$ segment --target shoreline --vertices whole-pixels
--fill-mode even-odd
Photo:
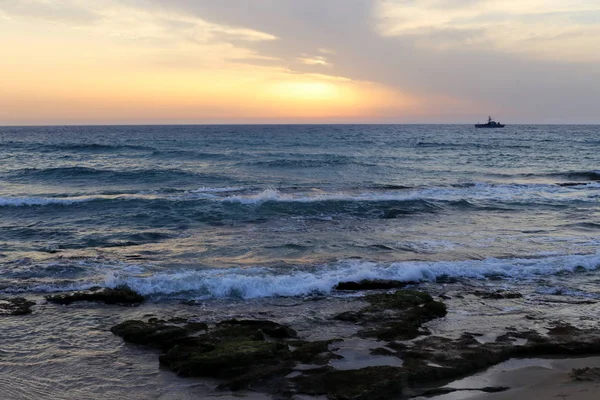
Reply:
[[[431,400],[527,400],[535,398],[544,399],[594,400],[600,398],[600,356],[595,355],[587,357],[512,359],[494,366],[484,371],[453,382],[444,387],[461,390],[440,396],[428,397]],[[507,390],[497,393],[484,393],[480,391],[463,390],[470,388],[493,387],[507,387]],[[573,370],[579,370],[582,376],[573,376]],[[416,397],[412,400],[425,399],[422,397]]]
[[[76,301],[60,307],[37,296],[32,315],[8,317],[16,322],[45,323],[58,316],[66,321],[84,321],[85,326],[64,328],[64,322],[40,338],[41,333],[33,333],[44,345],[59,329],[63,334],[83,337],[78,348],[86,346],[89,333],[107,338],[119,348],[142,353],[148,368],[158,368],[157,347],[162,354],[168,354],[168,348],[191,334],[190,338],[209,334],[222,341],[224,325],[228,329],[245,320],[267,321],[259,331],[246,330],[242,338],[265,340],[283,343],[292,350],[302,348],[300,353],[279,352],[276,358],[298,360],[285,365],[272,376],[281,376],[274,381],[270,372],[256,381],[237,380],[231,392],[227,387],[227,380],[209,384],[216,377],[204,377],[189,369],[190,377],[180,378],[168,371],[162,371],[163,379],[182,381],[191,387],[204,386],[203,396],[213,395],[269,399],[279,378],[294,389],[306,376],[307,385],[288,399],[292,400],[321,399],[327,393],[335,399],[364,399],[355,394],[339,395],[322,388],[311,392],[313,381],[322,383],[359,371],[371,371],[375,375],[352,379],[367,379],[366,387],[395,396],[413,397],[433,384],[439,388],[452,387],[447,380],[460,377],[474,382],[485,367],[489,372],[517,357],[524,361],[531,357],[568,356],[572,358],[553,359],[557,366],[543,369],[542,376],[565,376],[563,364],[587,355],[600,354],[600,335],[595,322],[589,315],[599,309],[597,304],[549,303],[541,306],[534,298],[492,287],[472,286],[459,283],[418,285],[417,289],[433,295],[417,294],[413,304],[413,289],[368,290],[348,292],[349,296],[259,299],[250,301],[225,299],[199,302],[145,302],[135,308]],[[439,400],[461,399],[488,400],[516,399],[513,394],[527,396],[541,387],[521,387],[517,378],[524,375],[536,377],[536,367],[521,367],[513,378],[506,374],[484,386],[510,386],[510,390],[500,393],[457,392],[432,398]],[[115,326],[128,320],[139,321],[138,326],[160,335],[178,328],[183,336],[147,344],[143,338],[130,344],[110,332]],[[582,306],[588,313],[588,320],[578,317],[568,320],[563,317]],[[283,330],[297,332],[287,338],[272,338],[270,333]],[[421,316],[425,306],[436,311],[441,300],[445,303],[444,309]],[[135,376],[140,366],[133,364],[130,372]],[[177,365],[183,359],[172,359],[170,365]],[[114,344],[109,350],[103,345],[107,352],[115,352]],[[124,358],[122,362],[132,363],[134,359]],[[411,315],[420,315],[414,324]],[[558,395],[562,387],[552,387]],[[592,389],[589,382],[580,387]],[[175,373],[181,367],[172,367]],[[336,389],[345,385],[336,383]],[[447,315],[441,314],[447,307]],[[589,400],[583,397],[573,400]]]

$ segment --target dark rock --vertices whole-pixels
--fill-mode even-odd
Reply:
[[[173,318],[169,321],[152,318],[148,322],[138,321],[126,321],[113,327],[111,331],[115,334],[123,337],[125,341],[160,349],[164,352],[159,358],[161,364],[182,376],[211,377],[228,380],[222,386],[235,390],[255,385],[260,382],[281,379],[292,371],[292,367],[296,364],[286,340],[296,337],[296,332],[292,329],[274,322],[265,320],[225,320],[212,327],[200,322],[188,322],[180,318]],[[303,352],[297,351],[294,356],[298,359],[315,360],[328,360],[327,345],[318,341],[314,344],[298,340],[296,344]]]
[[[388,293],[368,295],[364,299],[371,304],[359,311],[351,311],[339,314],[334,319],[356,323],[363,325],[366,329],[358,334],[362,337],[375,337],[380,340],[411,339],[428,332],[420,328],[422,324],[432,319],[445,316],[447,312],[446,307],[443,303],[434,300],[429,294],[413,290],[399,290],[393,293]]]
[[[436,283],[447,284],[457,283],[459,281],[458,278],[449,276],[450,275],[444,274],[437,277],[436,278]]]
[[[523,298],[522,294],[513,292],[503,291],[498,291],[493,292],[479,291],[475,291],[470,294],[486,299],[508,299]]]
[[[246,336],[249,334],[254,334],[259,331],[273,338],[296,338],[298,334],[294,330],[283,325],[267,320],[239,320],[233,319],[223,321],[217,324],[221,335],[234,336]]]
[[[419,397],[430,397],[443,395],[452,393],[460,391],[478,391],[486,393],[497,393],[505,391],[511,389],[508,387],[494,387],[472,388],[457,388],[441,387],[439,388],[429,389],[421,391],[418,393],[413,393],[413,395],[417,395]]]
[[[83,291],[79,291],[71,293],[46,296],[47,301],[59,304],[66,305],[70,304],[74,302],[82,301],[99,302],[107,304],[132,305],[142,303],[145,298],[127,287],[107,288],[98,288]]]
[[[353,370],[336,370],[330,367],[306,371],[303,375],[292,378],[299,393],[310,395],[326,395],[333,400],[387,400],[400,397],[406,387],[405,371],[400,367],[380,366]]]
[[[512,358],[517,358],[556,355],[569,355],[569,356],[600,353],[600,334],[593,330],[586,331],[561,325],[561,334],[545,336],[533,331],[520,332],[514,331],[508,333],[494,343],[479,344],[469,335],[464,335],[458,340],[432,336],[413,342],[409,350],[403,350],[401,356],[404,361],[403,366],[406,370],[408,382],[412,387],[424,384],[430,388],[432,382],[443,382],[448,379],[456,379]],[[512,339],[527,339],[527,343],[517,346],[513,345]]]
[[[111,328],[111,332],[118,336],[120,336],[127,342],[144,345],[155,348],[164,349],[168,349],[177,344],[179,340],[185,338],[189,335],[190,331],[184,328],[165,324],[157,321],[146,323],[142,321],[129,320],[119,324]],[[207,349],[211,346],[206,345]]]
[[[224,379],[241,376],[264,366],[277,366],[280,361],[289,358],[289,350],[287,346],[278,342],[270,342],[254,340],[231,340],[213,344],[214,348],[210,349],[196,346],[188,347],[176,345],[159,358],[161,363],[181,376],[212,377]]]
[[[398,288],[403,288],[411,284],[415,284],[415,282],[407,282],[391,280],[363,280],[359,282],[342,282],[338,284],[333,288],[336,290],[359,291],[366,290],[386,290]]]
[[[37,303],[28,300],[24,298],[2,298],[0,301],[0,316],[5,315],[23,315],[31,313],[31,307]]]
[[[309,363],[319,365],[326,364],[331,360],[344,358],[330,351],[329,346],[334,343],[342,341],[340,339],[334,339],[330,340],[310,342],[306,341],[292,341],[287,343],[296,348],[292,352],[292,358],[297,361],[303,363]]]
[[[577,369],[573,369],[570,374],[571,379],[575,381],[581,381],[600,382],[600,368],[595,367],[595,368],[586,367],[586,368]]]

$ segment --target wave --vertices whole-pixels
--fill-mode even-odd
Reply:
[[[259,267],[244,269],[239,268],[172,272],[155,274],[151,276],[134,276],[116,271],[111,271],[106,277],[104,284],[109,287],[127,285],[145,296],[190,297],[220,298],[229,297],[249,299],[253,298],[287,296],[301,296],[331,293],[340,282],[374,279],[396,280],[407,282],[431,282],[443,277],[484,280],[491,278],[523,281],[543,276],[567,273],[574,273],[580,270],[597,270],[600,266],[600,253],[592,255],[581,255],[559,256],[531,259],[527,258],[472,260],[467,261],[403,262],[383,264],[353,260],[338,263],[334,265],[320,266],[311,271],[295,270],[278,270],[273,268]]]
[[[470,183],[443,187],[404,188],[395,186],[387,189],[367,188],[363,191],[356,190],[335,192],[326,192],[318,189],[290,188],[279,190],[271,188],[258,191],[254,188],[241,186],[205,186],[191,190],[168,188],[138,192],[132,190],[120,191],[104,191],[95,195],[60,197],[0,197],[0,206],[22,206],[69,205],[95,201],[127,201],[160,202],[165,205],[174,202],[185,202],[191,207],[202,204],[209,208],[217,207],[221,210],[247,212],[237,206],[255,207],[255,211],[260,210],[285,214],[344,213],[390,217],[419,212],[437,212],[446,208],[465,210],[475,209],[491,211],[512,210],[523,206],[562,207],[578,203],[597,202],[597,188],[593,184],[571,187],[563,187],[552,184],[517,184],[497,185],[481,183]],[[145,173],[141,171],[118,172],[126,182],[135,182],[134,177]],[[97,174],[98,170],[84,171],[84,173]],[[108,177],[113,172],[107,171]]]
[[[482,205],[478,204],[483,202],[525,204],[553,204],[562,202],[583,201],[598,201],[590,193],[579,188],[565,187],[548,184],[516,184],[498,185],[483,183],[473,183],[463,185],[443,187],[406,188],[405,190],[371,190],[364,192],[339,192],[335,193],[318,191],[306,192],[282,192],[276,189],[266,189],[261,192],[228,196],[221,200],[225,202],[233,202],[248,205],[260,205],[266,202],[297,203],[354,202],[381,202],[412,201],[421,200],[431,202],[443,202],[466,208],[483,206],[488,208],[490,204]]]
[[[177,169],[142,169],[122,170],[100,169],[85,167],[57,167],[53,168],[38,169],[34,168],[19,169],[11,171],[7,175],[9,181],[30,181],[28,180],[49,182],[58,181],[62,182],[77,181],[87,181],[97,183],[91,180],[102,180],[111,183],[119,182],[126,183],[169,183],[185,181],[211,180],[218,181],[228,180],[225,177],[213,175],[196,173]]]
[[[3,292],[55,292],[86,289],[98,285],[108,287],[126,285],[143,295],[161,299],[241,298],[246,299],[256,298],[319,295],[336,293],[335,288],[341,282],[368,280],[393,280],[410,283],[435,282],[439,279],[455,278],[461,280],[502,280],[506,282],[524,283],[555,275],[573,274],[600,269],[600,252],[595,254],[550,256],[535,258],[519,258],[452,261],[408,261],[389,263],[381,263],[358,260],[349,260],[309,267],[265,267],[175,270],[158,272],[155,266],[95,260],[65,261],[44,265],[33,263],[25,267],[19,263],[12,265],[6,263],[0,274],[0,287]]]
[[[226,154],[202,152],[190,150],[156,150],[151,153],[152,157],[163,159],[174,160],[228,160],[232,158]]]
[[[91,152],[113,152],[123,150],[128,150],[151,151],[155,149],[152,147],[136,145],[128,145],[124,144],[120,145],[113,145],[93,143],[87,144],[83,143],[81,144],[71,144],[49,145],[43,145],[43,149],[50,150],[68,151]]]
[[[100,153],[105,152],[117,152],[123,150],[146,151],[152,151],[156,148],[147,146],[122,144],[81,143],[46,144],[31,142],[16,142],[3,143],[8,149],[27,150],[41,152],[58,152],[63,151]]]
[[[495,175],[504,178],[520,178],[535,179],[537,178],[547,180],[552,179],[582,182],[596,182],[600,181],[600,170],[593,170],[589,171],[568,171],[562,172],[540,173],[505,174],[499,174]],[[565,182],[559,182],[556,184],[562,184]]]
[[[327,156],[322,158],[312,158],[290,159],[288,158],[263,161],[244,162],[239,164],[252,166],[274,168],[322,168],[336,166],[344,166],[348,165],[359,166],[376,166],[378,164],[361,162],[350,157],[340,156]]]

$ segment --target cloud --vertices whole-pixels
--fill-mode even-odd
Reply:
[[[377,3],[375,14],[378,21],[377,29],[383,37],[410,37],[420,45],[445,50],[468,47],[473,49],[492,48],[509,53],[517,53],[522,55],[554,59],[567,57],[583,61],[600,61],[600,54],[594,50],[597,39],[600,35],[600,4],[595,0],[575,0],[567,2],[560,0],[474,0],[452,1],[430,0],[381,0]]]
[[[101,18],[94,11],[86,8],[78,0],[65,0],[60,2],[48,0],[0,0],[0,10],[6,18],[17,17],[21,17],[38,18],[53,21],[74,24],[82,26],[86,24],[94,22]]]
[[[491,113],[510,121],[598,121],[596,106],[600,100],[600,53],[596,52],[600,13],[597,0],[358,0],[178,0],[18,1],[0,0],[0,11],[14,20],[44,21],[68,26],[82,40],[87,37],[103,38],[93,52],[107,51],[112,45],[120,58],[134,64],[141,71],[154,66],[170,73],[170,80],[179,82],[181,76],[227,81],[214,86],[214,95],[220,90],[233,94],[237,87],[263,84],[269,93],[310,93],[323,96],[336,93],[328,85],[333,77],[343,77],[347,90],[337,91],[338,97],[356,98],[356,93],[364,91],[363,99],[378,105],[369,109],[382,122],[406,121],[405,116],[412,115],[412,121],[469,122]],[[197,85],[199,91],[211,85]],[[319,76],[313,74],[318,71],[327,73]]]
[[[326,57],[322,56],[305,56],[298,58],[298,62],[299,61],[304,64],[308,65],[319,66],[330,66],[332,65],[328,62]]]
[[[261,31],[238,26],[213,23],[202,18],[184,13],[164,9],[159,12],[154,9],[149,9],[116,0],[100,0],[92,2],[80,0],[66,0],[62,1],[44,0],[0,0],[0,9],[6,16],[14,18],[34,18],[63,23],[79,30],[96,34],[133,39],[163,40],[199,42],[220,41],[244,41],[251,42],[277,39],[274,35]]]

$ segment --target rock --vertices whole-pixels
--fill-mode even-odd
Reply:
[[[207,377],[226,379],[227,383],[220,386],[236,390],[253,385],[260,381],[284,377],[292,371],[292,367],[296,364],[287,340],[295,338],[297,334],[292,328],[266,320],[228,320],[220,322],[211,327],[203,323],[185,321],[176,317],[168,321],[151,318],[148,322],[140,321],[126,321],[113,327],[111,331],[128,342],[145,345],[154,348],[162,349],[163,354],[158,358],[161,364],[182,376]],[[324,357],[323,352],[328,351],[325,345],[317,343],[311,346],[310,342],[297,341],[296,345],[305,351],[301,356],[299,352],[294,355],[297,359],[305,357],[312,362],[310,355]]]
[[[426,330],[420,330],[422,324],[432,319],[445,316],[447,312],[444,304],[435,300],[428,294],[413,290],[399,290],[394,293],[374,294],[364,298],[370,305],[358,311],[351,311],[342,313],[333,318],[343,321],[357,323],[367,328],[360,332],[358,336],[367,337],[375,337],[380,340],[411,339],[423,334],[427,334]]]
[[[600,382],[600,368],[595,367],[595,368],[586,367],[586,368],[577,369],[573,369],[570,374],[571,379],[574,381],[581,381]]]
[[[436,283],[447,284],[451,284],[456,283],[460,280],[458,278],[450,276],[446,274],[444,274],[437,277],[436,278]]]
[[[217,324],[220,330],[220,335],[237,336],[242,336],[254,334],[259,331],[273,338],[296,338],[298,334],[294,330],[283,325],[267,320],[239,320],[233,319],[223,321]]]
[[[54,303],[65,305],[80,301],[98,302],[108,304],[131,305],[142,303],[145,298],[134,291],[127,287],[107,288],[101,288],[97,287],[89,290],[73,292],[74,293],[61,294],[46,296],[47,301]]]
[[[344,358],[328,350],[330,345],[343,340],[339,339],[332,339],[328,340],[311,342],[305,341],[292,341],[288,344],[296,348],[292,352],[292,358],[297,361],[303,363],[317,364],[318,365],[326,364],[331,360]]]
[[[126,321],[112,328],[112,332],[123,337],[125,341],[161,349],[160,364],[182,376],[209,377],[225,380],[219,387],[234,390],[249,388],[253,390],[270,393],[275,398],[292,398],[296,395],[325,396],[332,400],[372,400],[398,398],[406,394],[424,393],[433,388],[446,384],[449,379],[457,379],[512,358],[519,358],[546,355],[586,355],[600,353],[600,333],[592,329],[586,330],[565,324],[554,324],[544,336],[534,331],[520,331],[510,327],[494,342],[480,343],[475,339],[480,333],[466,333],[457,339],[432,336],[414,337],[428,332],[420,326],[425,321],[445,315],[446,306],[425,293],[411,290],[400,290],[393,293],[366,296],[369,305],[360,310],[343,314],[351,317],[364,328],[358,335],[386,340],[385,348],[373,349],[371,356],[398,356],[404,361],[402,366],[381,366],[350,370],[339,370],[327,365],[330,360],[341,357],[330,350],[331,345],[339,340],[308,341],[297,339],[293,329],[268,320],[226,320],[210,326],[200,322],[174,318],[168,321],[152,318],[148,321]],[[597,371],[574,372],[574,379],[595,379]],[[323,367],[306,370],[307,365],[324,365]],[[503,388],[476,389],[492,392]],[[515,339],[526,339],[515,345]]]
[[[400,397],[406,387],[405,371],[401,367],[380,366],[376,367],[370,367],[354,370],[336,370],[330,367],[306,371],[303,375],[291,379],[296,385],[296,390],[300,393],[310,395],[327,395],[329,399],[336,400],[386,400]]]
[[[123,338],[127,342],[144,345],[155,348],[163,349],[167,350],[180,342],[179,340],[187,337],[191,332],[184,328],[165,324],[159,321],[145,323],[147,322],[130,320],[119,324],[111,328],[112,333]]]
[[[399,288],[403,288],[411,284],[415,284],[415,282],[407,282],[391,280],[361,280],[363,281],[356,282],[352,281],[348,282],[342,282],[338,284],[333,288],[336,290],[359,291],[366,290],[386,290]]]
[[[508,299],[523,298],[522,294],[518,293],[500,290],[493,292],[479,291],[475,291],[470,294],[486,299]]]
[[[287,346],[278,342],[265,342],[267,341],[237,339],[224,341],[220,343],[210,343],[215,347],[183,346],[176,345],[159,358],[160,363],[182,376],[211,377],[224,379],[238,377],[265,366],[276,366],[279,362],[288,359],[290,354]]]
[[[5,315],[25,315],[31,313],[31,307],[37,303],[27,300],[27,299],[18,297],[19,298],[0,298],[0,316]]]

